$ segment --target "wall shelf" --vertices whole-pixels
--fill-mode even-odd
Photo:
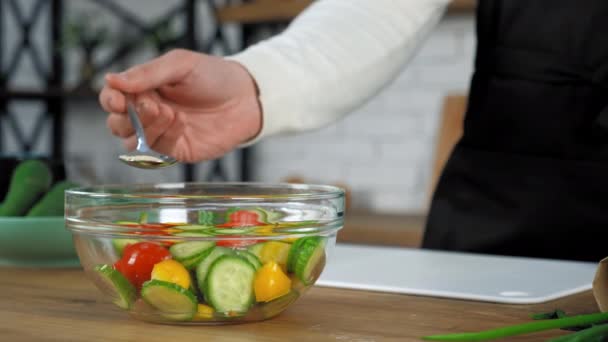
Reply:
[[[452,0],[452,1],[448,8],[448,13],[473,13],[475,10],[477,6],[477,0]]]

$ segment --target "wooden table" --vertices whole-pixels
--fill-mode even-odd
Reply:
[[[264,322],[229,326],[200,326],[194,327],[159,325],[136,321],[112,305],[104,302],[99,293],[80,270],[36,270],[0,268],[0,340],[5,341],[252,341],[355,341],[360,342],[383,341],[417,341],[420,336],[431,334],[487,329],[509,324],[527,322],[531,313],[550,311],[560,307],[568,313],[590,313],[598,310],[590,292],[545,304],[527,306],[521,305],[507,305],[358,291],[351,291],[317,287],[312,289],[299,301],[278,317]],[[546,338],[563,334],[560,330],[509,339],[509,341],[542,341]]]

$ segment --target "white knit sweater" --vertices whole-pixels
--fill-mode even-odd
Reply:
[[[287,30],[279,35],[250,47],[243,52],[229,58],[245,66],[257,82],[263,111],[263,127],[260,134],[252,143],[266,136],[314,129],[334,121],[367,101],[395,78],[439,20],[450,0],[318,0],[293,21]]]

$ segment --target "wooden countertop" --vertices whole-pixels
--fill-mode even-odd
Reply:
[[[226,326],[180,326],[158,325],[136,321],[103,299],[98,291],[79,269],[47,270],[0,268],[0,337],[7,341],[208,341],[354,341],[361,342],[384,341],[419,341],[419,337],[432,334],[481,330],[530,321],[529,314],[563,309],[569,314],[593,313],[598,310],[591,292],[585,293],[538,305],[510,305],[361,291],[314,287],[302,298],[278,317],[264,322]],[[380,215],[360,213],[349,213],[346,226],[339,235],[339,241],[407,246],[418,246],[425,218],[420,216]],[[540,341],[563,334],[563,331],[556,330],[513,338],[508,341]]]
[[[0,335],[4,341],[204,341],[415,341],[422,335],[494,328],[499,326],[529,321],[529,314],[562,308],[568,313],[589,313],[597,310],[590,292],[539,305],[507,305],[358,291],[351,291],[317,287],[312,289],[302,299],[276,318],[264,322],[227,326],[180,326],[158,325],[136,321],[112,305],[103,301],[98,291],[80,270],[32,270],[0,268]],[[563,334],[560,330],[509,339],[509,341],[541,341],[548,337]]]

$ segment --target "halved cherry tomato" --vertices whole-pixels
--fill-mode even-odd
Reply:
[[[216,227],[229,228],[242,227],[261,226],[266,224],[259,221],[259,215],[257,212],[244,210],[238,210],[229,214],[227,222]],[[220,239],[215,243],[219,246],[234,248],[245,247],[259,242],[262,240],[250,239],[245,239],[241,240],[237,239],[230,239],[222,240]],[[218,235],[219,238],[226,237],[230,237],[234,238],[239,236],[237,235]]]
[[[141,242],[128,245],[124,249],[122,258],[114,264],[114,268],[120,272],[139,290],[144,282],[151,279],[151,273],[154,266],[156,264],[163,260],[170,259],[171,255],[169,251],[159,244],[148,242]]]
[[[259,216],[257,212],[250,211],[244,210],[238,210],[231,213],[228,218],[228,222],[217,226],[220,227],[237,227],[258,226],[266,224],[259,221]]]

